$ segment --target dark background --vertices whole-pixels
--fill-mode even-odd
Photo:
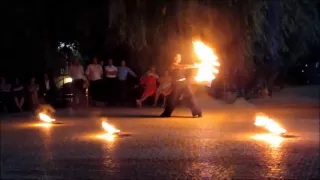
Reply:
[[[145,24],[148,24],[147,33],[154,34],[154,28],[162,24],[161,34],[160,39],[156,40],[150,38],[146,40],[148,44],[138,51],[128,40],[120,41],[119,29],[110,27],[110,6],[111,0],[102,2],[82,1],[3,1],[4,22],[2,27],[3,51],[0,70],[1,74],[11,77],[27,77],[41,74],[44,72],[58,72],[57,67],[63,67],[65,63],[61,55],[56,50],[59,42],[73,42],[77,41],[79,45],[78,49],[81,53],[83,57],[91,58],[96,55],[101,60],[105,60],[109,58],[113,58],[117,66],[122,59],[127,60],[129,66],[133,68],[138,74],[142,74],[150,65],[154,64],[158,66],[158,69],[165,69],[172,54],[183,51],[188,52],[187,48],[170,48],[167,55],[163,57],[160,49],[165,47],[166,43],[157,43],[162,40],[169,41],[176,41],[172,34],[181,34],[186,29],[185,26],[181,27],[181,22],[177,20],[177,15],[180,13],[178,8],[183,1],[145,1],[146,6],[143,10]],[[319,61],[319,44],[315,43],[311,44],[308,52],[299,57],[294,66],[290,65],[287,69],[285,75],[290,78],[287,81],[291,83],[302,84],[307,82],[306,78],[319,79],[317,75],[320,69],[314,69],[308,74],[304,64],[314,64]],[[230,14],[241,10],[249,1],[229,1],[213,1],[210,3],[203,1],[198,1],[204,4]],[[142,13],[135,1],[123,1],[127,7],[126,11],[127,15],[134,17],[138,13]],[[229,44],[220,47],[219,51],[224,48],[225,50],[236,49],[241,39],[229,41]],[[127,20],[127,28],[133,27],[137,24],[132,20]],[[228,64],[237,64],[230,56]],[[229,3],[234,3],[231,10],[224,10],[228,7],[231,7]],[[139,31],[139,24],[133,31]],[[163,11],[165,6],[165,15],[160,16]],[[132,34],[125,37],[128,39],[133,36]],[[86,60],[85,64],[90,63]],[[232,51],[228,54],[233,54]]]

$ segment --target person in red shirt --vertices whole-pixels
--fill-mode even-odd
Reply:
[[[145,76],[141,78],[140,83],[142,85],[145,87],[144,90],[143,94],[142,94],[141,98],[136,100],[136,103],[138,107],[141,107],[142,103],[149,97],[155,94],[155,93],[157,89],[157,79],[159,78],[157,74],[156,75],[156,71],[155,67],[152,67],[146,74]]]

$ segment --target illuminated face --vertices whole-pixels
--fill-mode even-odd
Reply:
[[[74,59],[73,64],[75,65],[79,65],[79,63],[78,59]]]
[[[178,64],[181,62],[181,54],[176,54],[175,58],[174,59],[175,63]]]
[[[126,66],[126,63],[123,59],[121,62],[121,66]]]
[[[48,75],[46,73],[44,76],[45,81],[46,80],[48,79]]]
[[[93,64],[97,64],[98,63],[98,59],[96,58],[97,57],[93,58]]]
[[[112,65],[113,63],[112,59],[109,59],[108,62],[109,65]]]

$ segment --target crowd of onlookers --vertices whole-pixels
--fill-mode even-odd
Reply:
[[[116,67],[113,63],[112,59],[107,60],[105,65],[94,56],[91,63],[85,68],[76,58],[72,60],[68,70],[68,74],[72,79],[71,84],[66,84],[72,93],[72,101],[71,106],[95,106],[98,102],[102,102],[106,105],[125,105],[128,100],[128,93],[132,96],[132,91],[138,91],[135,95],[136,99],[134,103],[140,108],[147,98],[153,97],[152,101],[153,106],[157,106],[159,97],[163,96],[163,106],[167,97],[171,92],[171,79],[168,72],[164,72],[162,77],[157,76],[156,68],[152,66],[151,68],[140,77],[128,67],[126,65],[126,61],[122,59],[120,66]],[[35,110],[41,103],[53,104],[61,93],[53,77],[49,77],[48,74],[44,74],[41,78],[30,77],[28,83],[22,84],[18,77],[10,81],[4,77],[1,77],[0,96],[0,106],[2,112],[18,112],[29,109],[30,110]],[[136,84],[128,84],[128,77],[130,76],[136,78],[140,82]]]
[[[56,95],[56,87],[53,79],[49,78],[48,74],[44,74],[40,81],[36,81],[36,77],[31,77],[26,85],[19,78],[15,78],[11,80],[7,78],[3,77],[0,78],[0,105],[1,111],[8,112],[16,112],[16,111],[20,112],[27,109],[33,109],[37,107],[40,103],[44,101],[48,103],[52,103]]]
[[[127,93],[135,88],[142,87],[143,91],[142,95],[136,99],[136,105],[140,107],[145,100],[150,97],[154,96],[154,100],[153,105],[156,106],[160,95],[164,95],[164,103],[166,98],[165,97],[171,93],[171,80],[167,71],[164,74],[162,78],[157,75],[156,68],[152,66],[149,70],[140,77],[140,83],[133,87],[128,85],[127,78],[128,80],[129,75],[136,78],[139,77],[130,68],[126,66],[126,61],[122,60],[119,67],[114,66],[112,59],[108,59],[105,66],[100,64],[97,58],[93,58],[92,63],[87,66],[86,71],[76,58],[74,61],[73,61],[69,69],[69,73],[73,80],[73,91],[76,97],[76,102],[80,102],[79,99],[83,97],[84,87],[88,86],[89,104],[94,106],[96,103],[98,101],[113,105],[116,104],[125,104],[127,100]]]

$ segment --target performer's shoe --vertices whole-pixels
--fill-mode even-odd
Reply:
[[[138,108],[139,106],[139,109],[142,105],[142,104],[141,100],[136,100],[136,104]]]
[[[197,113],[199,114],[193,114],[193,117],[196,118],[201,118],[202,117],[202,113]]]
[[[162,117],[170,117],[172,116],[165,113],[163,113],[159,116]]]

